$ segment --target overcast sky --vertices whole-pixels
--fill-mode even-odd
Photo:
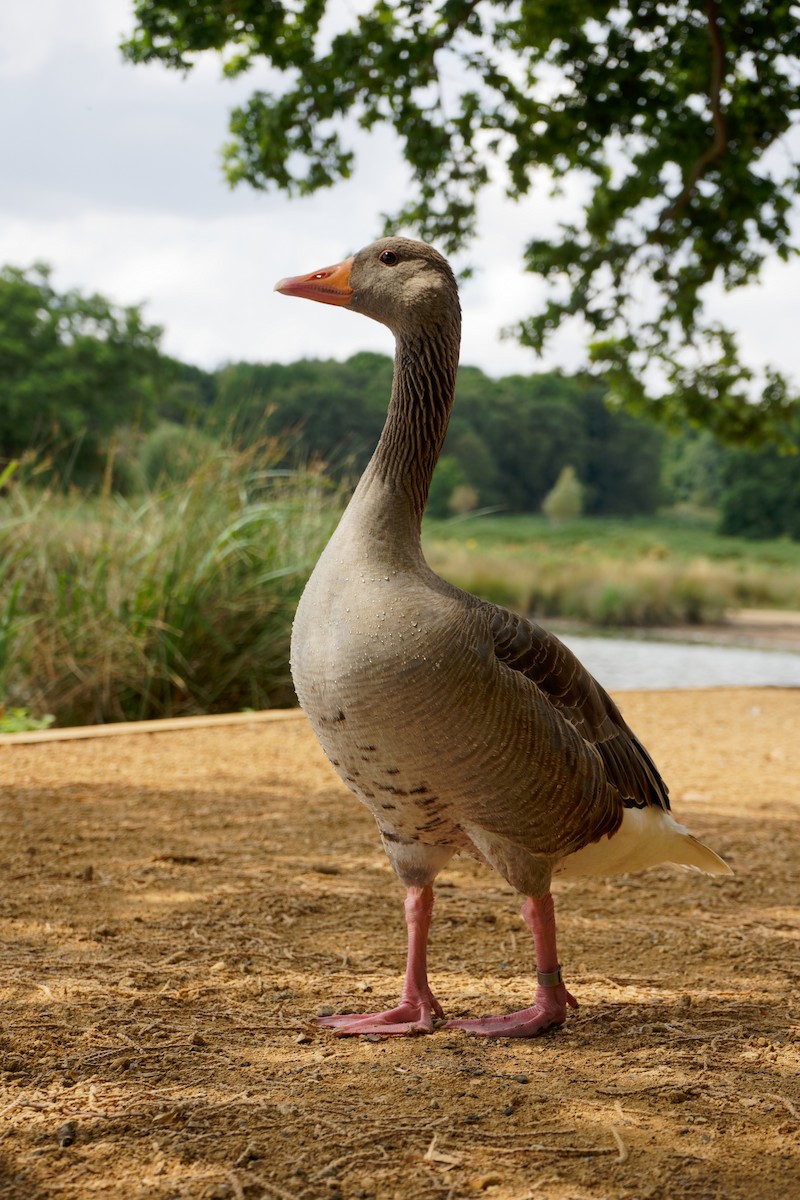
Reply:
[[[362,348],[392,352],[391,336],[382,327],[346,311],[301,304],[272,292],[276,279],[331,264],[365,244],[380,232],[380,214],[402,202],[406,173],[389,134],[364,138],[358,171],[347,183],[308,199],[291,201],[241,186],[232,192],[222,178],[219,150],[227,137],[227,111],[258,85],[258,73],[231,82],[222,79],[218,60],[211,56],[186,78],[158,66],[133,66],[122,62],[117,44],[133,27],[131,0],[8,0],[0,6],[0,264],[27,266],[38,260],[53,265],[55,287],[100,292],[120,304],[144,303],[146,320],[164,326],[163,349],[181,359],[209,368],[232,360],[289,361],[305,356],[342,358]],[[520,269],[526,239],[552,232],[559,213],[542,188],[517,206],[504,201],[498,188],[482,204],[480,238],[469,253],[478,273],[461,291],[465,315],[463,360],[496,375],[559,365],[568,370],[581,365],[583,346],[580,327],[562,334],[544,361],[498,337],[501,326],[532,312],[542,295],[541,284]],[[753,363],[772,362],[800,379],[799,263],[769,267],[764,284],[737,297],[719,298],[713,312],[740,329],[744,348]]]

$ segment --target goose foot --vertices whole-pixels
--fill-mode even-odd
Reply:
[[[431,995],[427,998],[403,999],[396,1008],[373,1014],[340,1014],[319,1018],[317,1023],[321,1026],[333,1029],[336,1035],[341,1037],[374,1034],[385,1036],[409,1036],[432,1033],[434,1029],[434,1017],[443,1018],[443,1011],[437,1000]]]
[[[553,1027],[561,1026],[566,1018],[567,1006],[577,1009],[578,1003],[561,983],[556,987],[538,986],[534,1005],[527,1009],[504,1015],[473,1019],[453,1020],[446,1023],[445,1028],[459,1028],[474,1036],[497,1037],[534,1037]]]
[[[427,944],[433,906],[433,892],[430,885],[422,887],[408,886],[404,907],[408,933],[408,950],[405,980],[400,1002],[394,1009],[372,1014],[339,1014],[318,1019],[318,1025],[332,1029],[337,1036],[353,1036],[375,1034],[386,1036],[404,1036],[433,1033],[434,1017],[443,1018],[443,1010],[431,991],[427,977]]]
[[[491,1037],[534,1037],[553,1027],[562,1025],[566,1018],[567,1007],[578,1008],[578,1003],[563,985],[557,951],[554,909],[552,895],[548,892],[539,897],[527,897],[522,909],[522,916],[531,932],[534,942],[538,983],[534,1005],[527,1009],[501,1016],[449,1021],[446,1028],[460,1028],[473,1035]]]

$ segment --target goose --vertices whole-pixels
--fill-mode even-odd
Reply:
[[[615,702],[562,642],[530,619],[449,585],[428,566],[421,548],[421,520],[454,399],[461,319],[457,284],[448,263],[432,246],[392,236],[375,242],[335,266],[278,281],[276,291],[364,314],[386,325],[395,337],[394,375],[387,418],[372,458],[301,596],[291,634],[291,669],[298,699],[334,769],[374,817],[392,867],[406,889],[407,961],[402,995],[394,1009],[368,1014],[339,1013],[319,1020],[339,1036],[428,1034],[443,1026],[482,1036],[530,1037],[563,1023],[577,1002],[565,986],[557,948],[551,881],[555,877],[625,873],[665,863],[710,874],[730,874],[730,867],[671,817],[668,790],[649,754],[625,722]],[[515,1013],[447,1021],[428,981],[427,951],[435,878],[457,852],[467,852],[493,867],[523,897],[522,916],[532,935],[537,981],[532,1006]]]

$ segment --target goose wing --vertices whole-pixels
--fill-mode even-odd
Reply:
[[[669,811],[668,790],[648,752],[625,722],[616,704],[564,643],[534,622],[499,606],[481,602],[488,619],[496,657],[502,664],[524,676],[597,753],[602,761],[608,783],[619,795],[624,806],[643,808],[651,805]]]

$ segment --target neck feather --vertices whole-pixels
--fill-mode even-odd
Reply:
[[[458,321],[428,333],[398,334],[397,339],[391,402],[384,427],[370,466],[401,499],[410,504],[415,521],[420,524],[427,500],[432,476],[442,448],[453,403],[459,352],[460,331]]]

